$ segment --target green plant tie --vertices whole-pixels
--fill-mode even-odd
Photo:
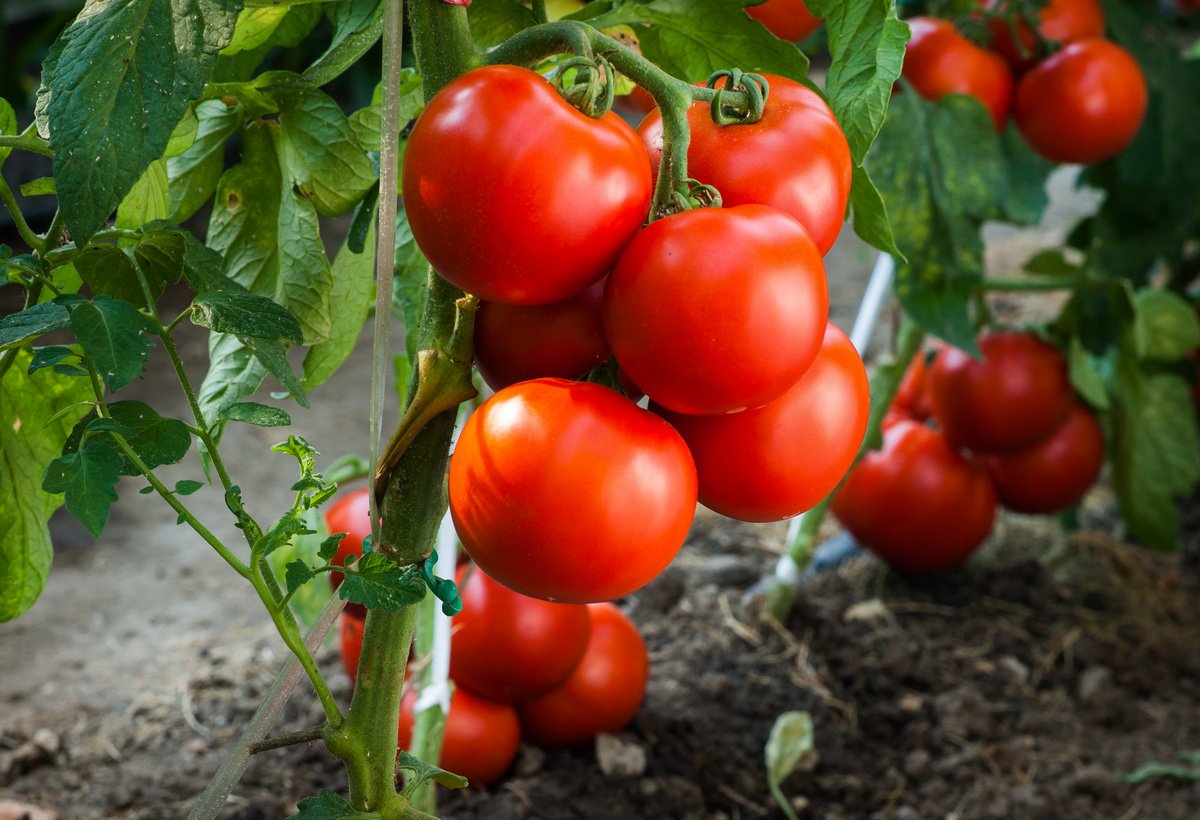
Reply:
[[[432,593],[443,602],[441,611],[448,616],[456,615],[462,611],[463,603],[454,580],[438,578],[434,573],[438,558],[438,553],[434,549],[421,565],[422,576]]]

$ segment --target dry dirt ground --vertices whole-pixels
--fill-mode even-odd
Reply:
[[[1108,534],[1111,517],[1101,496],[1094,529],[1065,540],[1056,528],[1013,519],[1000,528],[986,554],[947,577],[924,581],[892,577],[865,558],[810,583],[786,626],[759,620],[746,590],[773,566],[784,533],[780,526],[751,527],[701,515],[676,566],[625,605],[645,633],[653,657],[651,687],[636,723],[611,747],[644,751],[645,768],[621,775],[592,749],[547,754],[525,749],[511,780],[493,792],[448,796],[444,816],[490,818],[748,818],[781,816],[765,790],[761,751],[773,717],[787,709],[810,709],[815,719],[820,761],[784,785],[802,816],[818,818],[1092,818],[1172,820],[1200,816],[1200,787],[1159,778],[1130,788],[1117,775],[1151,759],[1169,761],[1181,750],[1199,748],[1197,594],[1172,564],[1123,547]],[[137,495],[138,483],[127,480],[107,531],[97,544],[66,516],[55,521],[56,559],[49,585],[36,606],[17,622],[0,625],[0,818],[5,798],[56,812],[60,818],[182,818],[265,690],[285,653],[248,589],[154,497]],[[301,747],[256,758],[225,814],[231,818],[284,818],[299,797],[345,784],[320,747]],[[365,450],[369,353],[364,344],[341,372],[315,395],[313,411],[294,410],[294,429],[329,457]],[[285,505],[293,465],[268,451],[281,432],[242,426],[226,436],[232,471],[253,512],[267,518]],[[848,329],[874,255],[850,238],[828,258],[834,319]],[[1040,231],[1015,237],[996,231],[988,254],[991,268],[1007,273],[1035,246],[1054,241],[1068,216],[1088,203],[1066,195]],[[128,397],[147,397],[164,413],[185,414],[161,360]],[[189,503],[230,544],[239,540],[218,493],[201,491]],[[312,725],[320,716],[313,698],[298,690],[281,729]],[[183,350],[199,379],[206,360],[202,338],[186,336]],[[320,656],[341,697],[349,698],[331,645]],[[199,478],[195,454],[166,478]]]

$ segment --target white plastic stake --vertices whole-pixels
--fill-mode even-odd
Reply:
[[[435,705],[440,706],[444,713],[449,713],[451,693],[449,685],[451,618],[443,613],[440,607],[436,607],[434,618],[434,639],[431,654],[431,678],[428,686],[422,689],[414,706],[415,715]],[[458,538],[448,511],[441,521],[436,539],[438,560],[435,571],[438,577],[454,578],[457,562]]]

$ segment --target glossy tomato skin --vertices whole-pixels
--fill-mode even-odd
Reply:
[[[649,671],[649,659],[645,644],[635,625],[613,604],[595,604],[591,607],[591,634],[583,658],[567,680],[555,689],[518,706],[523,735],[530,741],[547,747],[564,747],[587,743],[599,732],[619,732],[632,721],[644,697]]]
[[[367,487],[361,487],[343,495],[333,502],[324,514],[326,526],[330,533],[344,532],[348,534],[340,542],[331,564],[345,565],[347,558],[352,556],[356,558],[362,555],[364,541],[371,532],[369,510],[369,491]],[[344,611],[354,615],[361,620],[366,617],[366,609],[359,604],[348,603]],[[344,577],[342,573],[330,572],[328,576],[332,588],[336,590],[340,585]]]
[[[801,225],[785,213],[763,205],[743,205],[730,208],[704,208],[675,214],[648,225],[625,249],[606,285],[603,314],[606,336],[621,367],[652,400],[673,411],[691,414],[720,414],[761,406],[780,396],[804,373],[819,351],[828,315],[828,294],[822,258]]]
[[[551,602],[522,595],[493,580],[477,567],[460,567],[456,578],[463,603],[462,612],[454,618],[450,675],[459,685],[494,702],[513,704],[552,689],[563,682],[579,662],[587,645],[590,629],[590,618],[587,606]]]
[[[842,227],[851,184],[852,163],[848,144],[836,117],[817,93],[794,81],[777,75],[765,75],[770,87],[763,116],[757,123],[720,126],[713,122],[708,104],[694,104],[687,113],[691,136],[688,151],[688,175],[719,189],[725,207],[748,204],[766,204],[790,214],[804,226],[822,255],[832,247]],[[654,110],[637,129],[649,153],[656,176],[662,150],[662,121],[660,113]]]
[[[438,764],[443,769],[466,777],[472,786],[490,786],[500,781],[515,759],[520,745],[520,726],[515,709],[511,706],[492,702],[477,696],[462,688],[454,690],[446,720],[442,746]],[[411,689],[402,699],[398,738],[400,748],[408,749],[411,744],[417,693]]]
[[[1120,46],[1104,40],[1087,40],[1073,43],[1040,63],[1023,76],[1017,88],[1014,114],[1019,130],[1034,151],[1053,162],[1088,164],[1099,162],[1120,153],[1134,140],[1144,120],[1148,99],[1144,76],[1136,60]]]
[[[811,14],[803,0],[768,0],[760,5],[746,8],[747,14],[762,23],[772,34],[781,39],[793,42],[798,42],[806,38],[819,27],[822,21]]]
[[[575,603],[610,600],[632,592],[652,580],[674,557],[687,534],[697,501],[695,466],[685,444],[669,424],[604,386],[554,379],[539,379],[513,385],[493,395],[466,421],[448,469],[450,508],[457,531],[468,553],[488,575],[511,589],[533,597]]]
[[[403,165],[403,196],[414,239],[437,271],[451,283],[486,300],[520,304],[543,304],[565,299],[601,278],[645,219],[652,194],[647,155],[635,133],[612,112],[595,121],[573,108],[538,73],[514,66],[490,66],[472,70],[447,85],[430,102],[417,121],[408,142]]]
[[[1027,447],[1051,434],[1065,419],[1075,400],[1065,358],[1057,348],[1029,334],[1006,331],[982,334],[977,341],[984,360],[978,361],[960,349],[948,347],[939,354],[931,370],[930,377],[935,418],[951,442],[979,453],[1007,453]]]
[[[1065,44],[1085,39],[1102,38],[1105,33],[1105,17],[1103,8],[1099,0],[1051,0],[1040,10],[1038,28],[1043,38],[1049,41]],[[1001,55],[1015,72],[1023,72],[1035,63],[1038,45],[1037,37],[1027,24],[1023,22],[1017,24],[1018,39],[1014,39],[1011,27],[1006,20],[994,19],[988,22],[991,35],[989,48]],[[987,4],[994,9],[1004,10],[1008,3],[1004,0],[992,0]]]
[[[341,616],[339,625],[340,651],[343,666],[352,685],[356,682],[358,665],[362,650],[363,636],[365,624],[363,618],[348,610],[344,610]]]
[[[856,350],[841,330],[829,323],[820,352],[805,374],[782,396],[763,407],[721,416],[689,416],[663,411],[663,416],[681,433],[696,462],[701,503],[719,513],[740,520],[762,522],[787,518],[809,509],[829,494],[852,464],[865,433],[869,414],[869,389],[865,369]]]
[[[476,363],[482,377],[494,391],[517,382],[542,377],[574,378],[582,375],[609,358],[610,353],[604,333],[601,315],[603,284],[603,280],[564,300],[544,305],[522,306],[493,302],[480,302],[476,315],[474,338]]]
[[[939,432],[914,421],[899,421],[884,431],[882,450],[868,453],[852,471],[832,501],[833,512],[857,540],[898,570],[913,572],[934,572],[960,565],[983,541],[993,526],[997,497],[984,467],[961,457]]]
[[[1013,91],[1013,79],[1008,66],[1001,57],[977,46],[957,32],[949,21],[930,17],[919,17],[908,20],[913,35],[906,47],[903,74],[921,96],[935,101],[949,94],[964,94],[974,97],[987,108],[998,132],[1002,130],[1009,114]]]
[[[1104,463],[1105,443],[1103,431],[1092,413],[1085,407],[1077,404],[1072,409],[1066,420],[1047,438],[1012,454],[985,457],[984,463],[995,484],[1000,503],[1008,509],[1029,514],[1049,514],[1068,508],[1080,500],[1098,477]]]

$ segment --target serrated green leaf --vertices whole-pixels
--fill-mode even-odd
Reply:
[[[165,160],[160,158],[151,163],[118,205],[115,223],[117,228],[136,229],[151,221],[165,219],[170,215],[170,194]]]
[[[499,45],[515,34],[537,23],[537,19],[530,7],[514,0],[474,0],[467,8],[470,32],[476,46],[484,51]]]
[[[336,554],[339,544],[349,533],[341,532],[329,536],[321,541],[317,554],[320,559],[326,563],[330,562]]]
[[[171,230],[147,230],[139,240],[132,251],[134,261],[148,282],[161,284],[163,286],[179,281],[182,273],[185,243],[183,232],[179,229]]]
[[[422,760],[402,749],[398,751],[397,769],[412,773],[405,780],[404,793],[410,793],[424,784],[432,781],[447,788],[458,789],[465,788],[470,784],[466,778],[443,769],[435,765]]]
[[[133,262],[125,252],[114,245],[103,244],[89,246],[83,249],[76,258],[74,263],[81,278],[95,293],[133,304],[139,307],[147,307],[147,302]],[[165,289],[165,282],[157,277],[147,277],[147,283],[150,289],[155,302]]]
[[[285,585],[288,592],[293,593],[306,583],[315,577],[315,573],[302,561],[296,560],[287,564],[285,568]]]
[[[319,231],[317,215],[312,203],[285,181],[279,162],[287,156],[276,151],[280,127],[267,122],[245,129],[243,161],[224,173],[220,180],[210,222],[208,245],[225,256],[223,273],[253,292],[270,298],[289,309],[300,321],[306,343],[313,344],[329,336],[331,325],[331,305],[329,299],[332,276]]]
[[[72,346],[60,345],[52,345],[41,347],[33,347],[33,355],[30,361],[27,372],[31,375],[38,370],[47,367],[52,367],[71,357],[80,358],[80,351]]]
[[[184,496],[191,495],[205,486],[203,482],[192,480],[180,480],[175,483],[174,491],[177,495]]]
[[[354,573],[348,573],[338,591],[342,598],[354,603],[362,604],[368,608],[386,611],[399,611],[418,602],[424,597],[427,587],[419,569],[413,565],[401,567],[379,553],[370,553],[362,556],[354,566]]]
[[[54,169],[64,220],[77,242],[83,242],[99,229],[147,166],[162,155],[190,100],[199,95],[219,51],[231,38],[238,4],[235,0],[92,0],[55,43],[43,68],[44,93],[38,94],[55,157]]]
[[[253,355],[280,383],[288,392],[291,398],[303,407],[309,407],[309,402],[305,391],[287,359],[287,351],[285,346],[277,340],[243,336],[237,336],[238,340],[251,351]]]
[[[196,324],[214,331],[266,339],[277,339],[299,344],[303,341],[302,333],[299,322],[290,312],[267,297],[251,293],[228,291],[217,291],[199,295],[192,303],[192,321]]]
[[[46,370],[25,375],[33,356],[28,351],[18,350],[12,365],[0,381],[0,485],[5,489],[0,494],[0,622],[12,620],[30,608],[43,590],[51,566],[53,550],[47,524],[51,515],[63,502],[60,498],[41,489],[44,467],[59,454],[76,420],[86,412],[86,407],[69,409],[91,398],[91,386],[86,381],[60,377]]]
[[[318,554],[323,540],[328,534],[319,510],[311,509],[301,514],[306,527],[313,533],[295,535],[289,544],[279,548],[267,558],[277,575],[286,574],[288,564],[298,561],[308,566],[328,564],[328,560],[320,558]],[[328,583],[306,584],[291,596],[290,606],[298,619],[307,626],[315,623],[333,593]]]
[[[311,797],[303,799],[297,804],[299,811],[295,814],[290,816],[288,820],[378,820],[380,814],[373,812],[367,813],[354,810],[346,800],[332,791],[325,790],[317,797]]]
[[[891,254],[899,262],[904,262],[904,257],[897,246],[888,217],[886,205],[865,167],[854,166],[852,170],[852,181],[850,204],[852,210],[854,231],[862,239],[882,251]]]
[[[779,714],[773,725],[765,749],[765,754],[768,784],[776,788],[793,773],[805,758],[815,754],[814,728],[811,715],[804,711],[790,711]]]
[[[1181,359],[1200,346],[1200,320],[1194,307],[1182,297],[1170,291],[1154,289],[1144,289],[1135,293],[1133,298],[1134,314],[1133,331],[1135,348],[1140,358],[1173,361]]]
[[[42,489],[52,493],[64,493],[66,507],[94,537],[99,537],[107,521],[112,503],[117,500],[116,486],[123,460],[121,454],[107,444],[91,443],[74,453],[62,456],[50,463],[44,474]]]
[[[262,427],[272,427],[287,426],[292,423],[291,416],[281,409],[274,407],[254,402],[240,402],[222,408],[218,414],[219,419],[236,421]]]
[[[130,303],[99,295],[91,301],[78,305],[71,313],[70,326],[84,352],[91,357],[101,377],[110,391],[116,391],[130,383],[142,373],[148,361],[151,342],[145,334],[153,331],[153,325]]]
[[[273,524],[255,546],[255,550],[261,555],[268,556],[278,549],[290,543],[295,535],[312,534],[316,531],[309,528],[301,513],[295,510],[290,510]]]
[[[55,195],[57,191],[53,177],[42,177],[20,185],[20,190],[21,194],[26,197],[50,195]]]
[[[66,308],[56,302],[45,302],[0,318],[0,350],[21,345],[26,342],[51,332],[68,328],[71,317]]]
[[[1087,352],[1077,337],[1072,337],[1068,351],[1069,373],[1072,386],[1088,404],[1098,409],[1107,410],[1110,404],[1104,379],[1094,360]]]
[[[77,452],[86,432],[90,441],[105,441],[104,436],[95,435],[106,431],[120,434],[144,463],[151,469],[167,464],[175,464],[183,459],[191,445],[190,430],[182,421],[161,416],[152,408],[139,400],[109,402],[108,407],[111,418],[100,418],[93,411],[78,423],[63,447],[63,454]],[[123,475],[139,475],[140,470],[122,455],[120,471]]]
[[[205,419],[210,426],[218,420],[220,410],[257,391],[267,373],[266,368],[237,337],[229,334],[211,333],[209,337],[209,369],[201,385],[198,395],[198,401]]]
[[[307,350],[303,364],[303,386],[310,390],[325,382],[349,356],[358,340],[369,316],[374,287],[375,239],[374,219],[371,219],[364,247],[357,253],[351,250],[349,236],[335,258],[332,267],[333,284],[330,294],[331,302],[338,306],[338,321],[333,325],[329,338]]]
[[[194,138],[187,148],[177,155],[167,158],[166,167],[170,199],[169,208],[170,220],[182,222],[194,214],[214,194],[224,166],[224,150],[227,139],[237,132],[243,122],[244,112],[240,105],[228,105],[223,99],[208,99],[195,105],[196,129]]]

